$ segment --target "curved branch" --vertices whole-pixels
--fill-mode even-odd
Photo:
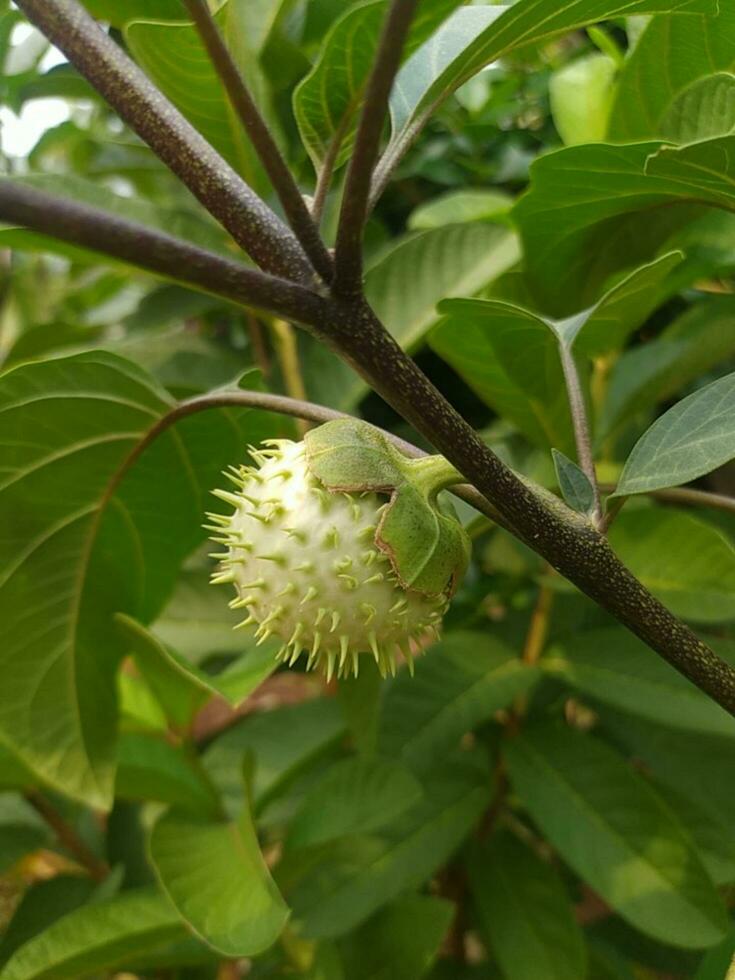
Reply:
[[[301,193],[219,31],[205,0],[183,0],[190,14],[235,110],[278,196],[290,225],[315,269],[326,283],[330,282],[334,271],[332,258],[322,240]]]
[[[182,181],[264,271],[302,282],[312,282],[313,269],[293,234],[160,92],[140,69],[104,31],[76,0],[16,0],[24,13],[108,101],[119,114]]]
[[[383,27],[378,49],[368,82],[365,99],[349,168],[347,173],[336,239],[334,293],[344,297],[353,297],[361,294],[362,278],[362,238],[368,211],[368,202],[373,171],[378,155],[380,139],[392,86],[400,64],[402,50],[419,0],[393,0]]]
[[[234,302],[256,307],[307,324],[314,324],[323,319],[325,300],[303,286],[257,271],[164,233],[89,206],[61,198],[11,180],[0,178],[0,221],[17,224],[76,246],[88,248],[182,283],[194,286]]]

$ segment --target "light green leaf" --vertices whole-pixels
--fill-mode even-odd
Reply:
[[[735,74],[721,72],[697,80],[681,92],[661,120],[660,127],[664,137],[677,143],[687,143],[731,133],[735,127]]]
[[[464,734],[491,718],[495,712],[511,704],[518,695],[528,691],[539,677],[537,669],[522,664],[514,652],[486,633],[467,632],[450,633],[424,656],[414,678],[402,674],[387,688],[381,714],[378,745],[381,752],[389,758],[402,758],[415,772],[430,768],[439,752],[455,747]]]
[[[213,789],[191,763],[182,750],[166,740],[163,734],[159,737],[142,733],[126,732],[121,735],[118,754],[119,759],[115,789],[117,799],[145,801],[151,800],[181,807],[197,815],[211,816],[219,812],[219,804]]]
[[[138,954],[184,935],[184,928],[178,915],[163,896],[151,888],[124,892],[110,900],[84,905],[64,916],[18,949],[0,972],[1,980],[72,980],[111,969],[128,961],[134,948]]]
[[[365,286],[367,298],[379,317],[404,349],[412,353],[421,346],[428,332],[438,319],[436,305],[447,296],[472,296],[518,262],[520,252],[516,236],[506,228],[476,222],[468,224],[452,224],[409,235],[399,240],[367,270]],[[369,390],[363,379],[333,355],[313,350],[313,344],[306,357],[312,361],[310,390],[323,403],[326,384],[329,403],[343,410],[351,409]]]
[[[593,487],[589,479],[579,466],[559,451],[552,449],[552,455],[559,486],[563,499],[570,508],[582,514],[590,514],[595,504]]]
[[[241,772],[243,758],[249,752],[254,760],[253,797],[257,813],[262,812],[268,803],[284,791],[296,777],[335,746],[344,732],[345,724],[337,700],[330,698],[317,698],[300,704],[276,708],[248,717],[216,739],[204,756],[205,768],[221,793],[230,814],[239,813],[244,799]]]
[[[531,188],[514,207],[513,216],[519,226],[526,253],[526,268],[539,301],[555,315],[567,314],[594,301],[601,287],[615,274],[649,258],[676,231],[701,214],[703,205],[735,210],[732,165],[735,137],[722,137],[683,147],[662,146],[658,141],[628,145],[594,144],[566,148],[538,158],[531,166]]]
[[[729,72],[735,68],[732,40],[735,30],[735,9],[729,4],[721,3],[719,11],[693,17],[661,16],[651,20],[626,61],[620,76],[610,122],[609,138],[623,143],[652,138],[673,139],[677,142],[687,142],[672,124],[687,119],[687,101],[696,90],[696,83],[715,73]],[[695,122],[704,128],[692,137],[698,139],[717,134],[707,132],[711,117],[702,114]]]
[[[155,618],[172,587],[181,562],[205,537],[200,527],[205,491],[215,483],[220,469],[239,454],[247,430],[240,425],[248,413],[220,411],[190,417],[170,428],[125,472],[127,457],[174,405],[167,393],[131,363],[101,351],[17,367],[0,377],[0,439],[5,447],[1,470],[0,509],[0,614],[5,628],[0,662],[4,683],[0,706],[0,736],[32,771],[60,791],[97,807],[109,806],[112,792],[116,730],[115,671],[124,650],[112,626],[112,614],[124,610],[145,621]]]
[[[575,920],[569,895],[554,870],[509,832],[501,830],[489,841],[470,852],[468,867],[473,897],[482,930],[507,980],[586,980],[586,951],[582,933]]]
[[[290,824],[287,846],[294,848],[319,844],[353,834],[368,832],[386,825],[418,802],[422,794],[421,786],[413,775],[399,763],[382,759],[356,758],[336,762],[312,788]]]
[[[368,0],[350,7],[333,25],[327,34],[315,65],[294,92],[294,112],[303,142],[318,173],[326,158],[333,156],[338,167],[348,158],[354,139],[358,114],[361,107],[365,84],[376,53],[381,29],[388,7],[386,0]],[[404,49],[404,59],[426,39],[457,5],[461,0],[435,0],[431,4],[420,6],[412,24]]]
[[[687,483],[719,467],[735,457],[735,372],[706,386],[684,399],[656,420],[636,444],[627,460],[616,491],[616,496],[624,496]]]
[[[710,947],[722,938],[728,924],[724,908],[684,829],[651,789],[615,752],[591,736],[554,725],[543,725],[509,741],[506,756],[513,787],[545,836],[567,863],[625,919],[640,930],[667,944],[688,948]]]
[[[514,199],[503,191],[469,188],[460,190],[453,190],[432,198],[415,208],[411,213],[408,220],[409,230],[428,230],[456,224],[483,221],[502,222]]]
[[[701,623],[725,622],[735,618],[735,549],[719,530],[689,514],[671,509],[645,508],[623,512],[610,530],[610,541],[617,554],[636,576],[675,614],[691,621]]]
[[[417,895],[403,898],[388,906],[346,938],[342,945],[347,977],[351,980],[420,980],[426,973],[439,950],[440,945],[452,919],[454,907],[447,900],[433,896]]]
[[[397,76],[390,102],[392,131],[390,141],[375,173],[376,187],[382,188],[400,160],[430,117],[452,92],[486,66],[517,48],[536,44],[558,34],[622,14],[629,15],[658,12],[713,13],[717,8],[711,0],[561,0],[521,0],[508,7],[469,6],[460,8],[406,64]]]
[[[553,73],[549,83],[549,91],[552,115],[556,127],[566,145],[595,142],[604,139],[615,90],[614,84],[617,68],[615,61],[608,55],[596,52],[567,64]]]
[[[196,935],[225,956],[233,957],[257,955],[275,943],[288,918],[289,911],[271,877],[260,851],[256,834],[249,812],[245,811],[236,823],[213,823],[171,811],[156,823],[150,838],[150,855],[161,885],[179,913]]]
[[[715,366],[724,362],[735,353],[735,297],[724,295],[707,297],[694,305],[670,324],[653,340],[624,352],[612,371],[598,426],[600,439],[611,435],[637,415],[648,412],[657,404],[670,398]]]
[[[351,930],[384,904],[406,891],[418,887],[448,859],[471,829],[488,803],[490,777],[484,753],[462,753],[443,766],[435,766],[424,784],[425,795],[421,802],[396,820],[379,835],[353,837],[328,845],[328,850],[316,849],[314,859],[286,894],[305,937],[316,938],[338,936]]]
[[[121,27],[129,21],[141,17],[146,17],[158,20],[182,20],[183,12],[180,0],[84,0],[84,5],[92,15],[117,27]]]
[[[149,19],[127,22],[124,33],[126,42],[133,56],[154,82],[202,135],[245,179],[255,190],[265,186],[263,172],[258,159],[196,29],[189,23],[165,23]],[[250,6],[227,0],[216,13],[216,20],[238,67],[260,107],[269,116],[264,84],[252,45],[260,40],[249,34],[247,19],[241,9]]]
[[[723,709],[650,650],[647,646],[630,633],[620,628],[606,628],[579,633],[558,643],[542,658],[541,665],[543,669],[566,680],[584,693],[600,701],[671,727],[735,737],[735,720]]]

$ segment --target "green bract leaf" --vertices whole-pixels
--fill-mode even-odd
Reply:
[[[150,847],[151,858],[162,886],[182,917],[198,936],[223,955],[231,957],[257,955],[276,941],[288,918],[289,912],[274,883],[260,852],[256,834],[250,815],[247,809],[236,823],[214,823],[171,811],[157,822],[151,834]]]
[[[430,594],[438,594],[455,589],[469,562],[470,544],[450,505],[436,500],[438,490],[459,480],[457,472],[441,457],[428,457],[414,461],[402,455],[377,429],[360,420],[345,419],[327,423],[311,431],[305,436],[310,470],[330,491],[382,491],[391,495],[376,532],[375,542],[390,558],[395,571],[405,588]]]
[[[460,844],[488,804],[490,775],[483,753],[462,753],[443,765],[435,767],[424,783],[424,799],[379,834],[356,836],[328,845],[328,850],[317,850],[310,866],[297,870],[298,878],[290,887],[286,895],[305,936],[314,938],[338,936],[348,931],[397,895],[419,886],[431,876]]]
[[[563,498],[568,506],[579,513],[590,515],[595,505],[594,490],[588,478],[578,465],[557,450],[552,449],[552,454],[559,487]]]
[[[294,112],[303,142],[318,172],[329,156],[338,167],[347,160],[354,138],[358,114],[362,104],[365,84],[376,53],[381,27],[388,9],[387,0],[368,0],[350,7],[333,25],[326,37],[316,64],[294,92]],[[413,21],[404,50],[404,58],[426,39],[458,4],[461,0],[435,0],[429,5],[420,7]]]
[[[684,399],[658,419],[639,440],[627,460],[616,491],[616,496],[625,496],[686,483],[712,471],[735,457],[735,372],[710,384]]]
[[[694,132],[687,126],[683,132],[679,125],[686,122],[689,111],[696,106],[701,110],[705,104],[696,98],[700,79],[707,89],[713,84],[704,80],[713,73],[728,72],[735,68],[732,40],[735,30],[735,10],[730,4],[720,3],[718,12],[692,18],[661,16],[652,19],[625,62],[619,79],[615,101],[611,116],[609,136],[616,141],[629,142],[657,137],[682,142],[717,134],[708,131],[713,116],[703,113],[689,117],[697,124]],[[662,65],[676,66],[674,70],[662,71]]]
[[[714,0],[522,0],[508,7],[467,6],[458,10],[408,62],[397,76],[390,102],[392,130],[390,141],[376,172],[376,183],[381,187],[432,114],[454,90],[486,66],[519,47],[532,45],[558,34],[619,15],[660,12],[711,13],[716,11]]]
[[[735,737],[735,719],[655,654],[643,643],[627,631],[619,628],[609,628],[580,633],[556,645],[542,658],[541,667],[564,678],[580,690],[598,700],[634,714],[649,718],[662,724],[695,732],[700,731]]]
[[[716,528],[685,513],[671,509],[646,508],[638,510],[623,511],[610,530],[610,541],[619,557],[648,588],[677,615],[694,622],[705,623],[725,622],[735,618],[735,550],[726,537]]]
[[[572,147],[547,154],[535,161],[531,168],[531,188],[516,205],[513,212],[525,244],[527,270],[540,301],[555,314],[567,314],[591,301],[610,276],[650,256],[673,232],[701,213],[701,204],[735,210],[735,194],[732,180],[735,137],[723,137],[681,147],[663,146],[657,142],[616,145],[600,144]]]
[[[151,888],[125,892],[109,900],[82,906],[59,919],[16,951],[0,973],[2,980],[77,980],[81,977],[113,969],[129,960],[134,951],[136,955],[185,935],[180,918],[165,897]]]
[[[432,767],[438,753],[454,747],[464,735],[513,702],[517,696],[528,691],[538,680],[539,672],[535,667],[524,665],[513,651],[487,633],[450,632],[426,654],[414,679],[400,674],[386,691],[380,721],[378,745],[381,752],[389,758],[401,758],[416,772]]]
[[[309,792],[302,805],[292,821],[288,837],[288,846],[293,848],[318,844],[350,835],[374,830],[386,825],[420,800],[422,793],[420,784],[406,768],[398,763],[386,760],[365,758],[344,760],[334,764]]]
[[[507,743],[507,759],[514,788],[548,840],[570,866],[624,918],[640,930],[673,946],[700,948],[712,945],[722,938],[728,923],[724,908],[685,831],[646,783],[613,751],[590,736],[548,724],[531,730]]]
[[[488,843],[475,848],[470,855],[468,865],[473,897],[479,915],[481,927],[507,980],[586,980],[586,951],[581,931],[575,920],[570,899],[560,879],[550,865],[542,861],[526,846],[508,832],[500,831]]]

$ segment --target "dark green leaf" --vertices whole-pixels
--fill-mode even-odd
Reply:
[[[93,895],[96,885],[87,877],[62,875],[48,880],[36,882],[24,893],[0,942],[0,964],[4,964],[16,950],[51,927],[56,920],[85,904]]]
[[[514,788],[544,834],[569,865],[625,919],[645,933],[674,946],[701,948],[716,944],[723,936],[727,922],[722,904],[684,829],[646,783],[611,749],[590,736],[551,724],[533,729],[507,743],[507,759]]]
[[[552,454],[559,487],[566,504],[571,508],[579,513],[590,514],[595,505],[594,490],[589,479],[579,466],[558,450],[552,449]]]
[[[468,866],[473,896],[483,933],[508,980],[586,980],[586,952],[582,933],[575,920],[570,898],[556,872],[510,833],[501,831],[488,842],[471,851]]]
[[[171,812],[157,822],[152,832],[150,844],[151,858],[162,886],[182,917],[198,936],[223,955],[232,957],[256,955],[273,944],[282,930],[289,914],[261,855],[255,829],[247,809],[235,823],[215,823]]]

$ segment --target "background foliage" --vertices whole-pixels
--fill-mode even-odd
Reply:
[[[2,227],[0,329],[0,671],[0,979],[129,975],[188,979],[303,976],[315,980],[723,978],[735,946],[735,721],[508,535],[467,509],[461,512],[474,538],[473,564],[449,614],[444,637],[407,673],[383,685],[366,662],[359,679],[330,684],[298,672],[273,671],[272,653],[237,631],[221,594],[209,588],[203,513],[222,469],[264,437],[298,435],[295,421],[258,411],[218,409],[179,420],[127,467],[130,452],[184,398],[228,385],[284,391],[355,413],[419,442],[350,369],[288,325],[16,227]],[[512,467],[588,512],[591,488],[578,467],[558,345],[577,359],[590,411],[598,471],[605,490],[633,496],[609,531],[614,549],[650,589],[735,664],[735,507],[666,493],[684,483],[732,497],[735,419],[735,10],[708,0],[520,0],[511,7],[425,2],[395,87],[381,173],[408,148],[368,225],[367,294],[386,325]],[[328,238],[386,0],[226,0],[216,16],[305,193],[330,153],[339,171],[323,217]],[[6,1],[0,3],[1,104],[16,112],[42,96],[68,99],[70,119],[46,131],[25,160],[3,156],[5,174],[232,255],[236,246],[67,63],[44,69],[45,43]],[[86,4],[221,154],[263,194],[269,187],[179,0],[89,0]]]

